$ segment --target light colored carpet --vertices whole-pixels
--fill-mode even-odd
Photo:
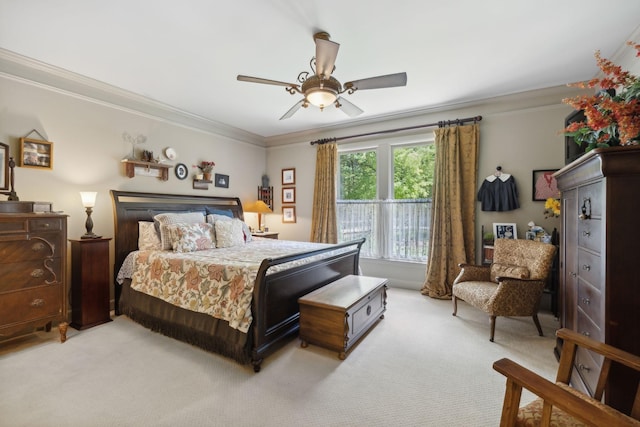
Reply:
[[[255,374],[251,368],[147,330],[121,315],[112,322],[83,331],[69,330],[69,341],[60,345],[55,332],[0,345],[0,426],[311,426],[498,426],[506,379],[492,369],[492,363],[503,357],[509,357],[549,379],[554,379],[557,366],[553,353],[554,331],[559,326],[551,314],[540,314],[545,336],[540,338],[530,318],[498,318],[495,343],[489,342],[489,317],[464,303],[459,304],[458,317],[452,317],[452,302],[429,299],[414,291],[391,288],[388,292],[388,308],[385,317],[343,361],[338,360],[336,353],[311,345],[303,350],[296,338],[264,361],[261,373]],[[533,397],[524,393],[523,402]]]

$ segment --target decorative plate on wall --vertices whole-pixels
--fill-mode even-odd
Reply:
[[[165,156],[170,160],[175,160],[177,156],[177,154],[175,150],[173,148],[169,147],[165,149]]]
[[[178,163],[175,167],[175,174],[178,179],[183,180],[188,177],[188,170],[186,165],[182,163]]]

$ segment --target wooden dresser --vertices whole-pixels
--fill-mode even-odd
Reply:
[[[640,147],[617,147],[605,149],[595,149],[555,173],[562,196],[562,223],[560,263],[560,326],[568,328],[636,355],[640,355],[640,234],[637,229],[640,217]],[[609,385],[605,391],[605,402],[624,412],[629,412],[638,382],[637,374],[613,365]],[[598,370],[593,367],[602,363],[601,358],[583,349],[578,349],[572,383],[575,387],[592,394],[596,386]],[[562,342],[557,343],[556,354],[561,351]]]
[[[66,290],[67,216],[51,213],[0,213],[0,340],[9,337],[33,332],[39,327],[49,331],[53,322],[59,322],[61,341],[66,341],[67,288]]]

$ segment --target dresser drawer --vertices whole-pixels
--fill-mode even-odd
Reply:
[[[578,245],[580,246],[599,253],[602,251],[602,221],[598,219],[589,219],[587,220],[580,220],[578,223]]]
[[[63,293],[61,284],[46,286],[21,291],[6,293],[0,295],[0,327],[5,326],[11,326],[15,323],[22,323],[50,317],[56,317],[62,315]]]
[[[349,317],[350,328],[349,335],[350,339],[357,336],[369,328],[368,326],[379,319],[385,308],[384,301],[384,296],[385,288],[381,287],[365,297],[348,313]]]
[[[600,181],[595,183],[583,186],[578,189],[578,207],[581,214],[584,209],[584,213],[592,218],[596,218],[600,219],[602,216],[604,206],[604,186],[602,181]]]
[[[600,356],[591,352],[581,347],[577,348],[575,362],[575,368],[578,373],[587,387],[590,395],[592,396],[596,388],[602,362],[602,360]],[[596,356],[599,360],[594,359]]]
[[[601,304],[602,302],[602,296],[600,291],[588,284],[582,281],[580,281],[578,285],[578,307],[593,321],[595,325],[603,325],[603,313],[604,309]]]
[[[63,244],[63,239],[61,233],[39,233],[36,235],[25,235],[25,240],[18,240],[4,241],[0,246],[0,264],[7,264],[24,261],[33,260],[41,260],[47,257],[60,258],[62,251],[67,249]]]
[[[604,334],[601,325],[596,325],[579,306],[577,312],[577,332],[580,333],[597,341],[604,342]]]
[[[28,224],[30,233],[31,232],[56,231],[62,230],[63,224],[63,218],[47,217],[42,218],[36,218],[30,219]]]
[[[586,251],[582,249],[578,249],[578,275],[580,279],[586,281],[596,289],[600,289],[604,281],[602,274],[602,268],[601,264],[602,260],[600,256]]]
[[[0,264],[0,293],[17,290],[30,288],[58,283],[62,280],[62,258],[57,258],[48,261],[42,260],[27,261],[8,264]]]

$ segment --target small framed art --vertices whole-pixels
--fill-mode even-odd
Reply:
[[[20,166],[45,169],[52,169],[53,163],[53,143],[46,141],[27,138],[20,138]]]
[[[293,206],[287,206],[282,208],[282,222],[285,223],[296,223],[296,218],[295,207]]]
[[[288,204],[289,203],[295,203],[295,187],[284,188],[283,186],[282,191],[282,203]]]
[[[549,198],[559,198],[559,192],[556,179],[553,175],[558,169],[552,169],[550,170],[534,170],[532,173],[532,180],[533,184],[532,199],[534,201],[545,201]]]
[[[214,184],[215,182],[215,187],[225,188],[229,188],[229,175],[226,175],[215,173],[214,179],[215,178]]]
[[[295,183],[295,168],[285,168],[287,169],[282,169],[282,184],[285,185],[294,185]]]
[[[495,238],[517,239],[517,227],[515,223],[493,223],[493,230]]]

